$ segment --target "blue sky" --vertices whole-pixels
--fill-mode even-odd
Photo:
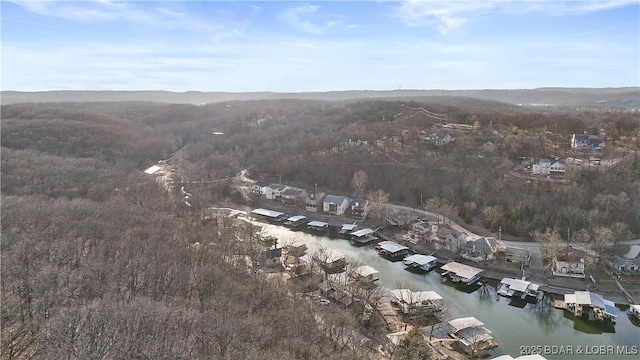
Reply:
[[[228,91],[236,92],[259,91],[295,92],[306,91],[420,89],[502,89],[552,87],[605,87],[640,86],[640,0],[511,1],[507,0],[460,1],[333,1],[311,2],[275,1],[54,1],[2,1],[2,90],[40,91],[45,90],[121,90]]]

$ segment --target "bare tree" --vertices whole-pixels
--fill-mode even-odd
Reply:
[[[434,307],[431,310],[431,315],[433,315],[433,321],[430,327],[429,340],[430,342],[432,339],[433,333],[435,329],[439,326],[443,325],[447,319],[451,316],[451,307],[449,301],[442,299],[444,300],[434,303]]]
[[[540,248],[543,258],[548,264],[552,264],[557,259],[557,255],[560,250],[564,247],[564,244],[557,228],[546,228],[544,232],[538,231],[540,230],[535,230],[530,234],[533,239],[540,244]]]
[[[376,190],[368,193],[367,198],[371,204],[371,208],[369,214],[370,217],[378,221],[382,224],[386,223],[390,214],[391,210],[389,203],[389,194],[380,189]]]
[[[354,194],[358,196],[363,196],[366,190],[366,186],[368,182],[368,176],[364,170],[357,170],[354,174],[351,183],[351,187]]]
[[[593,242],[593,247],[598,257],[602,257],[601,256],[605,248],[613,244],[614,238],[614,232],[609,227],[605,226],[599,226],[594,229]]]

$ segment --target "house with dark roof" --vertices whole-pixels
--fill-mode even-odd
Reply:
[[[618,255],[613,255],[607,259],[607,265],[611,268],[618,272],[625,274],[626,273],[636,272],[640,271],[640,258],[630,259],[625,258]]]
[[[272,200],[279,200],[282,193],[287,187],[286,185],[278,184],[271,184],[267,186],[265,194],[266,198]]]
[[[287,187],[281,194],[280,199],[281,203],[286,206],[301,206],[304,202],[307,194],[306,190],[298,188],[292,187]]]
[[[269,183],[262,181],[256,181],[253,185],[250,192],[261,195],[265,195],[267,191],[267,187],[269,186]]]
[[[353,200],[350,205],[350,213],[351,217],[358,219],[365,219],[368,213],[370,206],[369,201],[365,199],[358,198],[358,199]]]
[[[571,141],[571,147],[575,149],[578,148],[596,148],[601,146],[600,138],[596,135],[580,134],[573,134]]]
[[[347,210],[351,200],[347,197],[343,196],[327,195],[324,199],[323,204],[323,211],[330,214],[337,215],[341,215],[345,214],[346,210]]]
[[[479,262],[493,259],[494,255],[497,251],[498,245],[497,239],[490,237],[482,237],[475,240],[467,242],[462,250],[460,254],[464,259],[469,260],[476,262]]]

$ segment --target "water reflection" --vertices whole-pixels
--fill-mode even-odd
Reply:
[[[383,286],[392,287],[399,282],[410,284],[415,290],[434,290],[450,302],[450,318],[474,316],[485,324],[493,333],[500,346],[491,355],[509,354],[514,357],[520,355],[520,346],[533,345],[578,346],[597,345],[637,345],[640,331],[624,313],[620,313],[615,328],[603,328],[597,324],[573,317],[567,312],[554,307],[553,298],[547,295],[536,303],[524,303],[524,307],[510,305],[511,299],[496,295],[491,282],[486,282],[484,286],[477,285],[471,287],[453,282],[446,277],[442,277],[436,269],[426,273],[418,273],[406,270],[402,262],[391,262],[380,257],[372,246],[355,247],[345,240],[313,235],[302,232],[293,232],[286,228],[268,224],[261,224],[265,233],[279,237],[279,244],[304,244],[312,248],[316,246],[330,247],[341,252],[361,264],[370,265],[380,272],[379,276]],[[591,356],[590,359],[616,359],[620,357],[606,356]],[[561,359],[566,357],[549,355],[547,359]]]

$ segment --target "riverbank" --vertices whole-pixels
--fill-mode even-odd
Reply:
[[[531,281],[543,284],[542,290],[555,295],[559,295],[585,290],[597,292],[618,304],[626,305],[640,302],[640,287],[627,290],[617,284],[603,268],[593,273],[595,284],[589,276],[583,279],[577,278],[560,277],[550,274],[543,269],[541,259],[532,262],[536,266],[528,267],[524,275]],[[504,277],[521,278],[523,273],[519,264],[505,261],[498,256],[496,259],[482,262],[473,262],[460,259],[459,254],[441,250],[437,250],[424,241],[413,243],[402,240],[403,227],[396,227],[382,231],[385,239],[395,241],[409,247],[414,253],[431,254],[445,261],[456,261],[485,270],[482,277],[499,281]],[[263,207],[289,213],[303,213],[313,219],[329,222],[334,227],[344,223],[353,223],[354,219],[345,217],[319,213],[310,213],[284,206],[277,202],[260,198],[254,203],[253,207]],[[453,231],[466,233],[473,237],[480,236],[453,222],[446,220]],[[424,217],[435,217],[435,214],[419,209],[397,206],[404,211],[412,211],[416,214],[420,214]],[[250,211],[249,207],[236,204],[228,204],[229,206],[246,211]],[[375,228],[375,224],[365,220],[360,226],[369,226]]]

